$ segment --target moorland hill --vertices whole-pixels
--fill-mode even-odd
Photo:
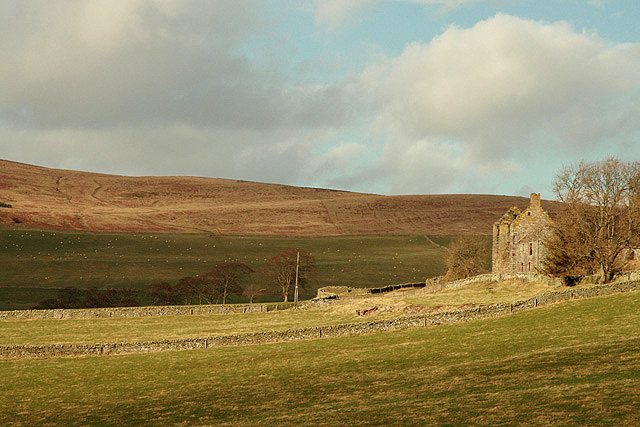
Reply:
[[[511,206],[527,207],[529,199],[520,197],[485,195],[424,195],[390,196],[213,178],[189,177],[132,177],[47,168],[4,160],[0,160],[0,202],[12,207],[0,207],[0,227],[49,227],[58,229],[115,232],[205,233],[217,235],[264,235],[301,236],[421,234],[464,235],[491,234],[492,224]],[[544,209],[553,210],[556,203],[543,202]]]

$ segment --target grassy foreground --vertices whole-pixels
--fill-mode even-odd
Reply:
[[[449,244],[450,237],[392,236],[317,237],[313,238],[257,237],[214,237],[206,235],[162,235],[138,234],[87,233],[0,228],[0,310],[31,308],[40,301],[55,296],[55,289],[70,286],[84,288],[141,288],[156,281],[168,281],[172,283],[183,277],[196,275],[209,270],[216,264],[228,260],[239,260],[258,271],[269,257],[287,249],[299,247],[311,252],[316,258],[317,270],[313,287],[303,292],[303,297],[314,297],[318,286],[345,285],[357,287],[375,287],[390,284],[420,281],[444,273],[444,249],[439,246]],[[253,280],[261,280],[256,274]]]
[[[0,361],[0,425],[214,425],[219,426],[292,425],[355,426],[376,425],[562,425],[634,426],[640,424],[640,310],[640,293],[630,293],[557,304],[494,319],[422,329],[359,336],[255,346],[133,355],[61,359]]]

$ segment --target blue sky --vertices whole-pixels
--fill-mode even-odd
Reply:
[[[52,167],[131,175],[196,175],[390,194],[474,193],[522,195],[535,191],[550,199],[554,174],[564,165],[611,156],[637,161],[640,149],[640,2],[629,0],[297,0],[218,0],[211,2],[184,0],[103,0],[30,1],[0,0],[0,63],[0,158]]]

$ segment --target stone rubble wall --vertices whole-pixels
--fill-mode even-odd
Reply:
[[[318,289],[315,300],[352,297],[368,296],[374,294],[380,294],[402,289],[414,289],[419,292],[421,288],[428,292],[441,289],[458,288],[475,283],[486,282],[496,282],[513,279],[519,279],[530,282],[545,283],[554,286],[562,286],[564,283],[562,279],[534,273],[491,273],[471,277],[454,281],[445,281],[442,276],[427,279],[425,282],[417,283],[409,283],[392,285],[376,288],[356,288],[345,286],[329,286]],[[640,280],[640,271],[638,277],[633,280]]]
[[[291,304],[213,304],[207,305],[155,306],[79,309],[53,309],[0,311],[0,320],[37,319],[76,319],[99,318],[128,317],[147,317],[158,316],[224,314],[277,311],[291,308]]]
[[[371,333],[462,322],[500,316],[549,304],[574,299],[588,298],[632,291],[640,291],[640,281],[631,281],[549,292],[525,300],[487,305],[392,319],[296,329],[185,339],[122,343],[86,344],[25,345],[11,346],[0,346],[0,359],[15,358],[33,358],[106,355],[113,354],[140,353],[173,350],[204,349],[223,346],[251,345],[309,339],[367,334]]]
[[[345,286],[328,286],[317,289],[317,299],[333,298],[337,297],[354,296],[360,296],[369,295],[371,290],[370,288],[357,288]]]
[[[424,281],[419,283],[408,283],[392,285],[389,285],[377,288],[357,288],[345,286],[329,286],[318,289],[316,299],[340,298],[366,296],[373,294],[378,294],[390,292],[401,289],[418,288],[424,288],[426,285]]]
[[[433,278],[426,281],[426,287],[429,288],[437,287],[439,289],[459,288],[471,284],[483,282],[498,282],[507,280],[518,279],[530,282],[544,283],[554,286],[562,286],[564,281],[560,278],[556,278],[545,275],[532,273],[493,273],[489,274],[479,275],[465,279],[455,280],[457,281],[446,282],[440,277]]]

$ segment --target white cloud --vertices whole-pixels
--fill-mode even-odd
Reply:
[[[640,106],[640,45],[609,44],[597,38],[576,32],[565,22],[545,23],[499,14],[468,29],[451,27],[427,44],[410,44],[400,56],[367,70],[363,76],[363,85],[380,108],[377,127],[388,134],[388,152],[411,153],[409,165],[423,160],[426,168],[448,164],[454,171],[460,169],[460,164],[480,178],[489,170],[501,170],[505,175],[511,173],[529,156],[561,150],[583,153],[585,149],[602,147],[622,132],[638,135],[640,126],[634,118]],[[417,167],[404,167],[407,156],[395,155],[397,162],[387,160],[383,162],[389,173],[406,175],[407,181],[420,182],[425,176]],[[424,190],[437,191],[451,174],[444,174],[442,179],[424,183]],[[453,140],[461,147],[458,154],[448,152]]]
[[[356,158],[361,155],[365,148],[365,146],[361,144],[353,142],[343,142],[331,148],[327,153],[316,159],[314,168],[319,171],[325,170],[329,168],[333,169],[338,168],[346,168],[351,166]]]
[[[392,194],[413,194],[422,192],[427,188],[436,193],[442,193],[451,192],[455,180],[464,173],[466,167],[464,158],[458,156],[455,149],[438,141],[435,137],[411,140],[403,140],[395,139],[393,144],[388,144],[381,160],[380,169],[381,173],[392,177],[393,186],[389,189]]]
[[[246,42],[261,36],[277,38],[287,52],[286,37],[274,36],[271,8],[260,8],[253,0],[219,0],[205,3],[193,0],[115,0],[107,4],[96,0],[59,2],[0,0],[0,64],[0,152],[4,158],[53,166],[126,174],[188,174],[399,193],[419,192],[488,191],[484,185],[497,176],[504,181],[525,170],[530,155],[556,159],[556,152],[589,153],[620,145],[628,156],[639,155],[640,44],[612,44],[592,35],[578,33],[566,23],[543,23],[500,14],[468,28],[451,27],[427,44],[409,43],[400,55],[369,66],[362,75],[322,84],[299,84],[310,79],[294,66],[267,58],[254,62]],[[392,0],[314,1],[317,23],[327,29],[340,23],[371,2]],[[416,3],[444,5],[444,1],[412,0]]]
[[[3,65],[0,81],[0,152],[4,158],[54,166],[126,174],[192,174],[304,184],[309,174],[304,164],[312,157],[310,150],[314,142],[322,139],[328,130],[343,125],[350,114],[341,84],[303,85],[292,82],[278,64],[256,65],[243,51],[243,43],[258,35],[264,35],[276,20],[254,0],[217,0],[209,3],[192,0],[77,0],[62,2],[0,0],[0,61]]]
[[[316,0],[314,13],[316,24],[321,27],[327,30],[332,30],[345,21],[347,21],[353,14],[367,6],[377,3],[389,2],[398,3],[410,3],[428,6],[431,5],[440,7],[445,11],[457,8],[466,4],[482,2],[488,0]]]
[[[588,0],[588,2],[587,3],[592,6],[598,8],[604,8],[605,6],[605,1],[603,0]]]
[[[256,10],[258,4],[250,0],[218,0],[204,3],[193,0],[136,0],[45,2],[0,2],[9,12],[0,17],[0,63],[4,64],[0,78],[0,114],[16,125],[46,129],[81,126],[87,128],[163,123],[190,123],[195,126],[265,129],[281,127],[310,127],[328,124],[339,125],[344,119],[345,112],[340,99],[340,88],[329,84],[321,87],[294,85],[276,64],[257,66],[248,58],[238,53],[243,42],[257,34],[271,23]]]
[[[486,2],[489,0],[391,0],[397,2],[411,3],[427,5],[435,5],[444,7],[448,9],[451,9],[459,7],[465,4],[484,2]]]
[[[130,175],[183,175],[206,176],[302,185],[306,185],[312,177],[309,170],[312,142],[323,136],[313,131],[306,132],[274,131],[266,132],[249,130],[200,128],[188,125],[172,124],[159,124],[150,128],[140,127],[130,127],[106,129],[65,129],[44,131],[32,129],[18,131],[0,128],[0,144],[3,158],[52,167]]]
[[[315,14],[316,24],[329,30],[333,29],[354,12],[374,2],[376,0],[316,0],[316,5]]]

